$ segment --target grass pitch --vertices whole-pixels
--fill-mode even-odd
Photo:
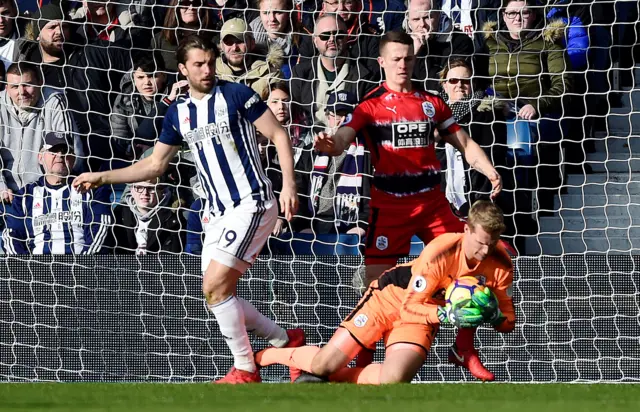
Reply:
[[[206,411],[312,412],[316,411],[329,412],[357,411],[368,412],[394,412],[417,411],[439,412],[460,411],[489,412],[537,412],[640,411],[640,385],[587,385],[541,384],[533,385],[489,384],[453,384],[395,385],[382,387],[328,384],[305,385],[277,384],[218,386],[207,384],[146,384],[22,383],[18,384],[0,384],[0,411],[51,411],[84,412],[113,411],[123,412]]]

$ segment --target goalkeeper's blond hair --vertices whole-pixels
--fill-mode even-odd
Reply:
[[[497,205],[490,201],[484,200],[479,200],[474,203],[469,212],[467,223],[472,231],[478,226],[488,233],[495,234],[502,234],[506,228],[502,211]]]

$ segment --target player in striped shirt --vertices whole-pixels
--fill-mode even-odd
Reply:
[[[305,339],[302,329],[286,331],[260,313],[248,302],[235,296],[238,279],[250,266],[262,249],[277,220],[278,209],[270,183],[261,166],[255,129],[275,143],[283,174],[283,188],[279,198],[281,209],[289,221],[297,210],[298,200],[294,180],[292,151],[289,137],[275,117],[255,92],[243,85],[215,79],[216,46],[198,36],[191,36],[183,41],[177,51],[178,68],[189,82],[189,92],[184,98],[176,100],[167,111],[161,134],[152,155],[127,168],[98,173],[83,174],[74,180],[74,186],[86,190],[103,185],[144,181],[160,176],[166,169],[185,141],[194,155],[199,179],[211,209],[211,219],[206,228],[202,254],[203,290],[207,302],[234,357],[234,366],[221,383],[240,383],[261,382],[247,333],[248,329],[278,347],[303,345]],[[296,378],[299,371],[291,370],[292,379]]]
[[[5,213],[6,227],[1,235],[6,254],[95,254],[108,252],[104,242],[108,238],[113,220],[111,209],[110,192],[107,187],[98,189],[94,192],[81,194],[71,187],[68,176],[75,160],[71,135],[59,132],[49,132],[44,139],[44,144],[38,156],[40,164],[44,167],[45,175],[36,181],[25,186],[14,195],[11,205]]]

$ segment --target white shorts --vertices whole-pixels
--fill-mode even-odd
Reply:
[[[278,217],[278,208],[274,199],[266,202],[242,204],[233,209],[229,210],[221,217],[213,217],[204,229],[205,233],[202,252],[201,268],[204,273],[212,260],[237,270],[243,273],[249,268],[263,248],[274,228]]]

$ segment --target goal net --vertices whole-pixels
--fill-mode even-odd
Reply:
[[[205,381],[223,377],[233,361],[201,294],[201,231],[210,218],[193,172],[193,155],[185,149],[156,189],[119,186],[109,188],[110,198],[99,202],[114,214],[100,254],[77,254],[70,237],[68,254],[52,254],[54,238],[37,239],[34,214],[55,214],[53,202],[44,213],[32,202],[12,201],[20,188],[42,177],[37,158],[43,143],[27,139],[52,131],[73,133],[77,171],[122,167],[141,158],[162,131],[162,106],[186,90],[170,85],[179,80],[175,40],[191,29],[212,37],[222,50],[217,76],[249,84],[277,115],[281,113],[294,144],[301,206],[298,217],[275,233],[239,284],[238,293],[285,328],[303,327],[309,344],[324,345],[361,296],[370,188],[375,169],[359,161],[357,144],[340,161],[325,159],[311,147],[312,136],[346,113],[338,95],[348,90],[359,102],[379,81],[376,44],[384,30],[410,31],[419,49],[413,78],[419,86],[441,94],[460,121],[468,113],[454,102],[467,69],[473,73],[471,89],[483,95],[462,101],[473,111],[488,103],[491,120],[463,123],[498,167],[506,185],[499,201],[509,226],[504,240],[514,246],[516,325],[514,333],[503,335],[481,326],[475,342],[487,367],[496,373],[497,380],[513,382],[634,382],[640,380],[640,278],[636,250],[640,245],[636,214],[640,209],[639,161],[640,107],[639,23],[637,2],[572,0],[517,2],[427,0],[372,2],[358,0],[227,2],[197,0],[97,2],[37,2],[0,0],[4,28],[0,56],[6,70],[1,97],[2,237],[0,261],[0,379],[6,381]],[[446,194],[453,208],[488,194],[454,150],[438,145]],[[137,207],[141,193],[164,193],[166,187],[170,198],[159,206],[178,226],[168,226],[160,243],[177,245],[158,252],[140,228],[139,216],[128,222],[123,211]],[[416,382],[473,381],[470,375],[446,361],[456,330],[443,325]],[[276,151],[265,142],[262,159],[268,177],[276,183],[281,177]],[[15,250],[15,212],[28,203],[31,208],[23,214],[25,254]],[[329,56],[340,32],[348,32],[332,71],[316,55]],[[264,381],[287,380],[287,368],[270,367],[262,371]],[[41,76],[28,79],[24,68],[11,69],[13,62],[34,62]],[[18,105],[17,89],[43,97]],[[414,236],[406,261],[421,252],[424,244]],[[58,92],[66,110],[41,104]],[[317,17],[333,12],[341,16],[325,29]],[[512,21],[526,25],[535,22],[517,39]],[[470,67],[447,66],[458,56]],[[252,340],[254,351],[267,345],[258,338]],[[350,197],[340,190],[357,181]],[[350,159],[356,163],[355,171],[342,167]],[[537,112],[527,120],[527,104]],[[380,346],[375,361],[384,359]],[[237,39],[225,42],[222,33]],[[245,24],[226,24],[236,18]]]

